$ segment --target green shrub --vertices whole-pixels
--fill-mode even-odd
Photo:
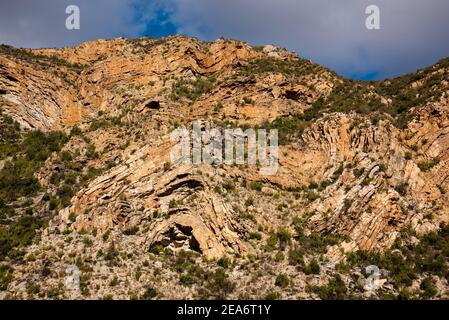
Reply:
[[[107,241],[108,240],[111,233],[111,231],[109,228],[102,236],[103,241]]]
[[[49,210],[53,210],[57,208],[58,204],[58,203],[57,199],[53,198],[51,198],[49,202]]]
[[[80,128],[76,125],[71,128],[70,135],[71,137],[76,136],[81,136],[82,134],[82,132]]]
[[[304,265],[304,260],[303,258],[304,254],[304,250],[298,246],[293,247],[295,248],[290,248],[289,253],[289,262],[292,264],[300,265],[300,266]]]
[[[73,223],[74,222],[75,222],[77,217],[75,213],[73,212],[72,211],[69,215],[68,220],[69,218],[69,221]]]
[[[136,235],[138,233],[139,229],[139,227],[137,226],[133,226],[129,228],[123,231],[125,232],[122,232],[126,235],[130,236],[131,235]]]
[[[142,300],[149,300],[154,299],[157,295],[157,290],[152,287],[147,287],[147,288],[144,293],[141,297]]]
[[[277,276],[275,281],[275,285],[281,288],[284,288],[288,286],[290,282],[290,281],[287,275],[281,274]]]
[[[308,192],[307,195],[307,199],[311,202],[312,202],[318,199],[319,197],[319,195],[317,193],[313,192]]]
[[[188,287],[192,286],[194,284],[194,280],[192,276],[190,274],[180,275],[180,279],[179,281],[181,285]]]
[[[31,296],[39,293],[41,289],[39,285],[40,284],[38,284],[34,282],[28,282],[26,285],[27,293],[28,295],[32,295]]]
[[[85,156],[91,159],[95,159],[99,157],[99,155],[97,151],[96,150],[95,146],[93,144],[89,144],[87,147],[85,154]]]
[[[226,269],[227,268],[231,265],[231,262],[229,258],[227,257],[223,257],[221,258],[217,261],[217,265],[221,267]]]
[[[380,163],[378,167],[379,168],[379,172],[386,172],[387,168],[387,167],[384,163]]]
[[[419,166],[420,170],[425,172],[430,170],[440,162],[439,158],[435,158],[430,162],[422,162],[418,163],[418,168]]]
[[[14,253],[14,251],[21,247],[30,245],[36,234],[36,230],[43,226],[43,222],[39,218],[32,216],[28,216],[26,215],[21,217],[10,225],[8,227],[4,226],[0,226],[0,261]]]
[[[172,91],[170,97],[172,101],[177,101],[182,98],[186,98],[193,101],[197,100],[201,96],[209,92],[214,88],[216,81],[215,77],[204,78],[198,77],[194,80],[190,80],[180,79],[173,83],[172,87]]]
[[[170,209],[174,209],[178,207],[178,205],[179,205],[177,200],[173,199],[171,199],[169,203],[169,207]]]
[[[337,170],[333,173],[332,178],[334,180],[338,179],[339,176],[341,176],[344,170],[344,165],[345,164],[341,163]]]
[[[214,111],[217,112],[223,109],[223,105],[221,101],[217,101],[216,105],[215,106]]]
[[[56,193],[60,200],[60,204],[62,207],[66,207],[70,205],[70,201],[74,194],[74,191],[71,186],[67,184],[64,184],[60,187],[59,187]]]
[[[394,189],[402,196],[406,196],[407,195],[408,185],[407,183],[398,183],[400,184],[396,185]]]
[[[120,115],[119,117],[113,117],[109,119],[93,119],[90,124],[89,131],[95,131],[101,128],[106,128],[116,126],[118,126],[122,124]]]
[[[299,59],[291,61],[286,61],[278,59],[271,57],[263,57],[265,58],[256,59],[249,62],[249,64],[241,68],[237,74],[241,76],[252,76],[256,74],[273,73],[281,73],[287,76],[299,77],[320,72],[320,71],[325,70],[320,65],[314,64],[308,60],[304,59]]]
[[[267,123],[262,124],[262,128],[269,130],[274,129],[278,130],[278,143],[281,145],[286,145],[290,144],[295,141],[300,139],[305,129],[309,127],[310,123],[310,120],[305,120],[308,119],[307,110],[305,114],[297,114],[287,117],[281,117],[277,118],[271,123],[265,122]]]
[[[0,196],[8,201],[14,201],[23,196],[30,197],[34,195],[41,187],[38,181],[34,176],[34,173],[39,169],[40,163],[30,161],[23,157],[19,157],[12,161],[7,161],[0,171]]]
[[[249,235],[249,239],[261,240],[262,238],[262,234],[258,232],[251,232]]]
[[[210,291],[216,298],[223,299],[230,293],[235,289],[235,284],[230,281],[224,270],[220,268],[208,276],[208,283],[207,285]]]
[[[150,252],[156,255],[157,255],[161,254],[164,250],[164,247],[161,245],[157,245],[153,246],[150,250]]]
[[[311,260],[309,264],[308,263],[304,269],[304,273],[308,275],[313,274],[319,274],[320,272],[320,267],[316,260],[315,259]]]
[[[60,160],[67,163],[68,162],[72,161],[73,159],[73,158],[70,152],[66,151],[62,151],[60,155]]]
[[[275,300],[279,299],[281,295],[277,292],[270,292],[266,294],[265,299],[266,300]]]
[[[308,188],[311,189],[316,189],[320,186],[315,182],[312,182],[310,183]]]
[[[110,281],[109,286],[113,287],[118,285],[119,284],[119,280],[118,279],[115,275],[114,278]]]
[[[19,141],[21,136],[20,133],[20,125],[10,117],[1,113],[0,124],[0,159],[2,160],[9,157],[14,156],[18,152],[19,148]]]
[[[233,180],[225,180],[227,181],[223,182],[222,187],[229,192],[230,191],[234,191],[235,189],[235,187],[232,181]]]
[[[353,171],[354,176],[357,178],[358,178],[364,173],[365,169],[366,168],[354,168]]]
[[[286,229],[279,229],[276,235],[277,235],[278,240],[281,247],[281,248],[285,248],[285,246],[291,242],[291,236],[290,232]]]
[[[316,253],[323,254],[327,251],[327,247],[337,244],[343,240],[339,235],[331,234],[321,234],[314,232],[307,236],[305,236],[303,229],[303,221],[294,218],[293,224],[295,228],[296,234],[295,238],[300,245],[301,243],[301,248],[299,251],[303,254],[305,253],[314,254]]]
[[[274,261],[279,262],[283,261],[285,257],[283,252],[281,251],[280,251],[276,254],[275,259],[276,260]]]
[[[92,246],[93,242],[88,236],[85,236],[83,239],[83,241],[84,245],[88,246]]]
[[[264,185],[260,182],[258,181],[254,181],[250,183],[250,189],[256,191],[260,192],[262,190],[263,186]]]
[[[247,104],[252,104],[255,102],[249,97],[244,97],[243,100],[244,103]]]
[[[265,250],[268,252],[274,251],[276,248],[277,243],[278,245],[278,239],[277,235],[273,234],[272,233],[268,239],[267,239],[265,247]]]
[[[350,272],[351,268],[351,267],[348,263],[340,262],[335,265],[335,270],[343,274],[348,274]]]
[[[437,294],[437,290],[431,277],[427,277],[422,281],[420,285],[420,289],[423,291],[421,295],[424,298],[429,298],[433,297]]]
[[[10,282],[13,280],[13,275],[14,269],[10,266],[5,264],[1,264],[0,267],[0,291],[6,291]]]
[[[175,260],[174,261],[174,266],[177,272],[183,272],[192,268],[195,262],[193,258],[193,255],[191,251],[189,251],[181,250],[177,255]]]
[[[118,255],[118,253],[116,249],[115,245],[113,241],[112,240],[109,246],[109,247],[105,256],[105,260],[107,260],[113,262]]]
[[[245,206],[248,207],[253,205],[254,203],[254,201],[252,197],[250,197],[246,199],[245,202]]]
[[[320,286],[316,286],[308,287],[307,290],[308,291],[316,293],[322,300],[342,300],[348,298],[347,293],[347,289],[343,281],[339,275],[338,275],[328,281],[327,285]]]

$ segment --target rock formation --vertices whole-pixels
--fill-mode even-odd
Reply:
[[[3,289],[2,297],[76,298],[102,298],[109,295],[123,299],[140,297],[154,287],[160,298],[228,297],[237,298],[260,298],[265,296],[287,298],[323,298],[317,289],[338,272],[346,286],[361,296],[368,294],[336,267],[349,261],[347,256],[358,251],[390,254],[407,231],[412,231],[409,243],[419,243],[421,238],[444,227],[449,221],[448,191],[449,153],[449,66],[445,60],[412,76],[380,82],[357,84],[340,77],[331,71],[275,46],[253,47],[241,41],[219,39],[210,43],[177,35],[162,39],[117,39],[88,42],[72,48],[27,50],[2,46],[0,52],[0,105],[5,122],[8,117],[19,124],[22,135],[31,130],[66,132],[68,139],[59,153],[52,154],[34,174],[42,187],[30,200],[34,215],[45,222],[33,244],[21,247],[22,259],[8,255],[3,261],[14,268],[14,276]],[[170,132],[181,125],[187,127],[196,119],[212,120],[220,127],[233,126],[279,129],[279,169],[275,175],[261,176],[256,165],[181,165],[170,162]],[[80,290],[63,290],[65,271],[72,264],[81,270]],[[447,297],[448,279],[431,272],[415,276],[417,282],[432,276],[439,297]],[[388,277],[389,271],[385,266],[385,281],[381,280],[382,294],[398,294],[402,287]],[[280,272],[289,276],[291,290],[279,293],[273,280]],[[216,288],[217,260],[221,267],[230,271]],[[308,268],[313,261],[319,261],[320,271],[311,276]],[[351,273],[363,276],[362,266],[352,265]],[[16,216],[2,220],[6,226],[17,219],[21,211],[16,209]],[[67,188],[73,191],[65,203],[61,200]],[[409,104],[401,110],[403,99]],[[2,156],[2,163],[12,158]],[[442,266],[447,270],[447,259]]]

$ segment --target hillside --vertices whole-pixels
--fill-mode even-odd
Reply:
[[[383,81],[352,81],[284,49],[272,46],[254,47],[240,41],[220,39],[209,43],[177,35],[159,39],[118,39],[87,42],[72,48],[29,50],[0,45],[0,299],[195,299],[200,298],[251,299],[448,298],[449,216],[449,58],[410,75]],[[170,154],[174,144],[169,137],[174,128],[187,127],[196,119],[209,120],[221,127],[278,129],[279,135],[279,169],[275,175],[260,175],[259,165],[182,165],[171,163]],[[377,290],[368,289],[365,266],[377,265],[381,272]],[[75,264],[81,273],[79,290],[67,288],[67,268]]]

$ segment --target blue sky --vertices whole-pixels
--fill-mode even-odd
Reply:
[[[449,1],[444,0],[156,0],[16,0],[0,2],[0,42],[20,47],[53,47],[70,46],[85,41],[101,38],[152,36],[160,37],[176,33],[197,37],[204,40],[211,40],[221,37],[243,40],[255,45],[274,44],[296,52],[301,56],[322,64],[345,76],[356,79],[380,79],[401,75],[428,66],[449,55]],[[81,29],[69,31],[65,27],[65,7],[71,4],[79,5],[81,12]],[[366,7],[374,4],[380,8],[380,30],[369,30],[365,27]]]
[[[177,34],[177,26],[170,21],[170,13],[165,10],[161,9],[156,11],[154,19],[148,19],[146,22],[146,26],[144,31],[139,34],[142,36],[148,36],[158,38],[165,37],[170,35]]]

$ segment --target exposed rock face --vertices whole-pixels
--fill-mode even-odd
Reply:
[[[195,291],[187,276],[179,280],[179,269],[197,276],[215,268],[210,262],[230,255],[242,267],[233,269],[229,278],[238,283],[233,293],[224,296],[235,298],[259,298],[273,287],[271,276],[284,273],[291,277],[291,289],[281,294],[283,298],[315,298],[305,287],[321,285],[335,273],[335,264],[345,261],[347,253],[359,250],[386,252],[409,227],[420,236],[436,230],[449,221],[448,191],[449,153],[449,85],[447,81],[434,85],[432,93],[408,112],[412,120],[400,129],[388,112],[369,114],[323,110],[317,115],[313,113],[320,100],[329,98],[346,81],[333,73],[274,46],[255,48],[243,42],[220,39],[209,43],[178,36],[163,39],[119,39],[88,42],[73,48],[34,50],[25,54],[11,49],[0,51],[0,108],[26,129],[61,130],[68,133],[76,127],[81,133],[71,135],[63,150],[71,156],[53,155],[35,175],[48,193],[55,197],[63,191],[54,181],[60,179],[77,191],[65,206],[53,208],[43,200],[43,194],[36,198],[37,214],[51,217],[38,242],[27,248],[27,259],[15,267],[15,279],[7,289],[12,294],[28,298],[27,284],[39,278],[44,288],[53,288],[66,281],[61,274],[76,262],[82,270],[81,289],[67,292],[64,298],[86,298],[86,286],[92,298],[102,298],[113,289],[114,297],[123,299],[142,294],[149,282],[157,284],[161,298],[195,298],[206,292],[213,297],[215,288]],[[224,127],[233,125],[264,126],[274,121],[280,131],[287,130],[290,140],[279,149],[279,169],[275,175],[261,176],[257,166],[223,165],[177,165],[170,163],[170,131],[179,126],[189,126],[195,119],[209,119]],[[305,236],[330,235],[339,239],[319,252],[309,252],[306,244],[291,239],[280,241],[278,255],[269,247],[270,240],[283,232],[295,236],[294,220],[303,223]],[[322,270],[315,276],[303,273],[305,266],[316,259]],[[183,262],[174,266],[154,252],[171,252]],[[204,270],[194,269],[183,255],[185,251],[201,255],[193,263]],[[292,252],[297,246],[307,251],[297,267]],[[444,297],[448,280],[436,276],[440,297]],[[379,96],[380,105],[386,108],[393,105],[391,96]],[[52,279],[38,276],[51,263]],[[427,82],[423,80],[409,85],[415,90],[422,88]],[[81,176],[91,172],[97,175],[81,183]],[[381,286],[395,293],[386,280],[380,279]],[[359,287],[347,276],[343,279],[348,286]],[[121,284],[112,286],[112,277],[118,277]],[[438,67],[447,78],[449,68]],[[366,93],[366,97],[380,94],[374,91]],[[71,179],[67,172],[79,175]],[[430,79],[437,70],[425,77]]]
[[[4,112],[9,114],[25,128],[32,128],[48,130],[56,130],[79,123],[83,117],[87,116],[89,112],[83,108],[81,103],[78,98],[77,93],[75,88],[66,84],[63,79],[48,72],[35,68],[30,64],[23,64],[6,57],[0,55],[0,103]],[[75,77],[75,74],[69,74],[70,77]]]
[[[107,174],[99,177],[72,199],[73,205],[63,213],[64,218],[59,227],[61,232],[67,228],[69,214],[73,214],[79,216],[73,226],[76,231],[84,230],[90,233],[94,228],[103,233],[117,225],[123,230],[142,225],[161,215],[166,215],[166,219],[155,221],[149,225],[149,232],[144,241],[149,250],[156,245],[161,245],[175,249],[180,248],[188,248],[203,254],[208,258],[220,258],[229,250],[233,252],[240,252],[244,250],[244,245],[236,231],[240,228],[232,210],[223,200],[215,195],[207,180],[194,175],[194,168],[179,167],[168,173],[159,171],[163,164],[163,158],[153,157],[156,147],[158,153],[169,152],[169,144],[165,143],[160,146],[145,147],[139,150],[123,165],[116,167]],[[83,214],[87,209],[91,209],[88,214]],[[178,207],[178,203],[187,203]]]

